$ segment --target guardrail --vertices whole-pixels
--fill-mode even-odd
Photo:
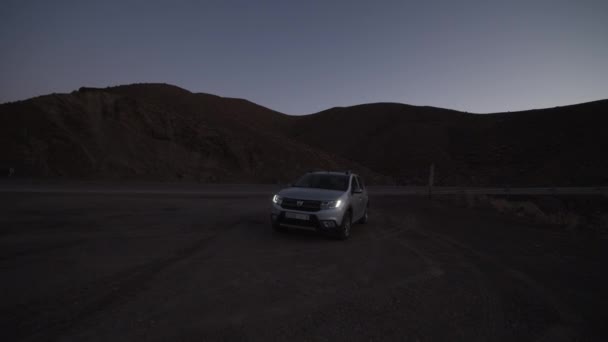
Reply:
[[[447,195],[454,194],[501,195],[604,195],[608,196],[608,186],[590,187],[520,187],[516,188],[502,187],[441,187],[435,186],[430,189],[426,186],[368,186],[370,194],[381,195]]]

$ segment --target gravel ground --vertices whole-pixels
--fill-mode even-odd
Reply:
[[[462,208],[416,196],[372,196],[370,223],[355,225],[350,240],[338,241],[306,231],[274,232],[268,222],[269,196],[249,193],[236,196],[233,191],[222,196],[219,187],[207,194],[190,194],[182,192],[126,193],[0,193],[0,294],[0,340],[116,341],[287,340],[511,341],[608,341],[608,330],[605,325],[608,279],[604,268],[608,261],[608,241],[567,231],[551,230],[510,221],[505,216],[472,208]]]

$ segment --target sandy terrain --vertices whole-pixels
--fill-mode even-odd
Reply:
[[[307,232],[274,233],[268,223],[269,189],[241,193],[216,187],[216,192],[190,193],[166,190],[146,193],[125,191],[120,193],[0,192],[0,294],[0,340],[190,341],[195,340],[354,340],[455,341],[608,341],[605,319],[608,251],[608,241],[567,231],[542,229],[513,221],[490,211],[461,208],[420,196],[372,196],[370,224],[354,226],[352,238],[347,241],[337,241]]]

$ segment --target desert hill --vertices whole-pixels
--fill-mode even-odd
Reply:
[[[431,107],[418,107],[399,104],[381,103],[331,109],[317,114],[297,118],[292,134],[297,139],[358,162],[378,172],[393,176],[401,183],[423,184],[428,176],[429,164],[435,163],[437,183],[447,185],[497,185],[501,186],[582,185],[608,184],[608,100],[576,105],[511,113],[482,114],[471,114]]]
[[[16,168],[18,175],[30,177],[54,177],[88,179],[190,180],[206,182],[288,182],[304,172],[313,169],[357,169],[371,179],[382,180],[379,176],[359,165],[276,134],[272,129],[263,128],[276,126],[277,131],[284,123],[285,116],[243,100],[227,99],[205,94],[194,94],[177,87],[159,84],[148,84],[101,89],[83,88],[70,94],[55,94],[0,106],[1,166]]]
[[[309,169],[351,169],[362,173],[372,183],[425,184],[430,163],[436,164],[436,182],[442,185],[559,186],[608,184],[608,133],[608,100],[569,106],[510,113],[472,114],[432,107],[423,107],[392,103],[380,103],[330,109],[319,113],[299,117],[286,115],[245,100],[192,92],[166,84],[136,84],[107,88],[83,88],[69,94],[55,94],[0,105],[0,169],[14,167],[20,177],[54,177],[88,179],[192,180],[206,182],[288,182]]]

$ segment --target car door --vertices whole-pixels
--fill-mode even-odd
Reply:
[[[362,201],[361,210],[361,216],[363,216],[368,206],[368,193],[363,180],[361,177],[357,176],[357,181],[362,191],[361,196]]]
[[[356,176],[352,178],[351,185],[352,199],[351,203],[353,211],[353,221],[357,221],[362,217],[363,213],[363,197],[362,190],[359,184]]]

